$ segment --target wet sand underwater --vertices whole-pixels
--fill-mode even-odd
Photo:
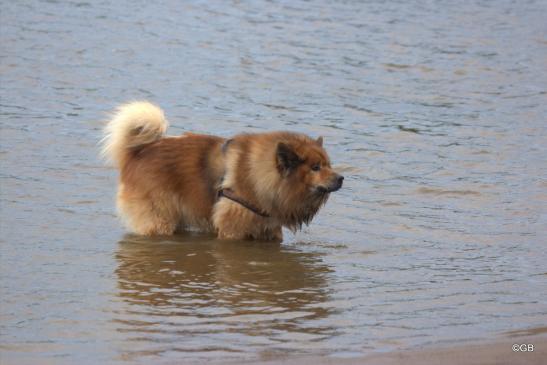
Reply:
[[[524,337],[513,340],[506,340],[479,344],[444,346],[422,349],[416,349],[404,351],[396,351],[357,358],[307,358],[261,362],[253,364],[268,365],[304,365],[308,364],[327,365],[435,365],[439,364],[448,365],[534,365],[543,365],[547,356],[547,336]],[[535,351],[527,352],[516,352],[511,349],[514,344],[533,344]]]

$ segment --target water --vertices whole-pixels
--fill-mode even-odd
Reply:
[[[1,359],[8,363],[156,363],[176,361],[263,359],[308,355],[350,357],[375,352],[505,336],[508,332],[544,327],[547,322],[547,162],[547,44],[546,1],[521,2],[375,1],[195,2],[68,2],[46,1],[2,2],[0,15],[1,109]],[[116,172],[99,162],[96,145],[106,113],[119,103],[134,99],[151,99],[162,106],[171,122],[171,135],[188,130],[228,136],[241,132],[287,129],[325,137],[325,144],[335,165],[346,177],[344,189],[334,194],[311,226],[294,236],[287,231],[284,244],[218,242],[208,235],[183,235],[165,239],[149,239],[127,235],[113,214]]]

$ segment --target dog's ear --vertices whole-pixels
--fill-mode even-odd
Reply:
[[[316,141],[317,145],[320,145],[318,146],[323,147],[323,137],[321,136],[319,137],[318,137]]]
[[[277,160],[277,164],[279,169],[282,174],[286,176],[293,170],[300,165],[302,161],[299,157],[290,146],[280,141],[277,146],[276,156]]]

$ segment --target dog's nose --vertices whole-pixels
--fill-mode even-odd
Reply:
[[[332,176],[332,180],[330,180],[330,183],[328,187],[323,189],[324,190],[327,192],[334,192],[339,190],[342,186],[342,185],[344,178],[343,176],[336,174]]]
[[[342,186],[344,178],[343,176],[339,175],[338,174],[335,178],[334,183],[334,191],[339,190]]]

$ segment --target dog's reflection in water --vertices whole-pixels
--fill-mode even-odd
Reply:
[[[138,332],[148,332],[153,326],[155,331],[169,334],[175,331],[177,336],[208,335],[208,341],[213,341],[214,333],[229,332],[233,335],[269,336],[273,333],[290,332],[322,337],[329,334],[333,329],[322,327],[317,320],[327,317],[331,310],[325,305],[328,298],[328,277],[331,271],[319,255],[300,251],[292,247],[268,242],[219,241],[210,236],[188,235],[153,238],[128,235],[120,242],[116,257],[119,295],[127,309],[120,312],[116,322],[124,326],[123,331]]]

